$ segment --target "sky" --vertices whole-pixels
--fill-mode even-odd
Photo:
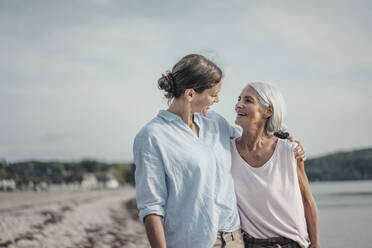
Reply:
[[[287,105],[286,123],[292,136],[301,141],[309,157],[315,157],[338,151],[348,151],[372,146],[370,129],[372,120],[372,16],[372,2],[367,0],[343,1],[237,1],[193,0],[185,1],[91,0],[41,1],[1,0],[0,8],[0,158],[9,161],[22,161],[30,159],[72,161],[83,159],[94,159],[110,162],[132,162],[132,145],[136,133],[162,109],[167,109],[167,101],[157,87],[158,78],[184,56],[191,53],[202,54],[218,64],[224,72],[223,84],[219,103],[212,108],[233,124],[235,119],[234,105],[240,92],[248,82],[261,81],[276,85],[284,95]]]

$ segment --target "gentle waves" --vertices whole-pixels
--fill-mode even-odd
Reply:
[[[319,210],[320,235],[321,247],[332,248],[344,248],[348,247],[359,248],[372,248],[372,181],[368,180],[369,181],[314,182],[310,184],[315,199]]]

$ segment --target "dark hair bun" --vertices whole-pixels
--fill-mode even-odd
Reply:
[[[174,79],[172,74],[170,71],[166,71],[165,74],[162,74],[162,77],[158,79],[158,87],[166,92],[165,95],[165,97],[169,99],[174,97],[175,88]]]
[[[287,132],[275,132],[274,135],[279,138],[282,139],[287,139],[289,137],[289,133]]]
[[[164,95],[168,100],[168,104],[173,98],[177,98],[184,94],[186,89],[194,89],[198,93],[202,93],[206,89],[212,88],[215,85],[220,82],[223,75],[221,69],[211,61],[204,57],[200,55],[196,54],[189,54],[184,57],[178,62],[173,66],[172,71],[166,71],[158,81],[158,85],[159,89],[166,91]]]

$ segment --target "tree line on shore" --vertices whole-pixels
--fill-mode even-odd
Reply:
[[[18,187],[29,184],[30,182],[35,183],[60,184],[81,183],[85,175],[90,174],[95,176],[100,181],[105,181],[113,177],[121,184],[127,184],[134,185],[134,164],[130,163],[107,163],[91,160],[83,160],[79,162],[70,162],[50,161],[46,162],[38,161],[29,161],[9,163],[4,160],[0,162],[0,180],[13,179]]]
[[[305,161],[305,168],[310,181],[324,181],[347,180],[372,180],[372,148],[367,149],[356,150],[349,152],[340,152],[334,153],[320,157],[311,159]]]
[[[88,173],[94,175],[99,179],[104,180],[109,175],[114,178],[121,184],[127,184],[134,185],[135,181],[134,177],[135,165],[132,163],[107,163],[91,160],[83,160],[79,162],[67,162],[51,161],[47,162],[35,161],[29,161],[9,163],[3,159],[0,163],[0,180],[5,180],[10,179],[14,180],[17,186],[21,185],[25,185],[30,182],[37,183],[44,182],[50,184],[74,183],[82,181],[84,175]],[[312,159],[308,159],[305,163],[305,168],[310,181],[354,180],[359,180],[372,179],[372,148],[348,152],[340,152]]]

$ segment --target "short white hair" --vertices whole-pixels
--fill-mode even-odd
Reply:
[[[259,82],[252,82],[245,87],[251,87],[257,92],[259,100],[261,104],[264,108],[268,108],[271,105],[273,109],[273,113],[271,117],[268,118],[265,129],[268,134],[273,134],[276,132],[282,132],[286,131],[287,127],[284,123],[284,119],[286,112],[286,105],[283,97],[279,90],[271,84]]]

